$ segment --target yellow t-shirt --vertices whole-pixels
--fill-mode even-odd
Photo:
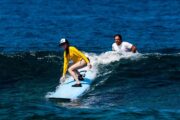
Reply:
[[[72,46],[70,46],[69,49],[69,53],[70,54],[66,55],[66,51],[64,51],[64,60],[63,75],[65,75],[66,74],[69,63],[70,59],[71,60],[75,63],[83,59],[84,59],[86,63],[89,63],[90,62],[86,56],[80,51],[76,48]]]

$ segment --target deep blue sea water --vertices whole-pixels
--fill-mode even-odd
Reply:
[[[94,120],[98,119],[109,120],[119,119],[126,120],[176,120],[180,119],[180,42],[180,0],[77,0],[19,0],[1,0],[0,3],[0,94],[0,120],[34,120],[65,119]],[[98,75],[89,91],[77,101],[68,102],[50,101],[45,98],[46,92],[54,91],[59,82],[58,80],[62,71],[63,57],[62,58],[63,51],[58,46],[59,39],[63,37],[68,38],[71,44],[88,53],[101,57],[101,55],[111,50],[111,46],[113,42],[113,35],[118,33],[122,34],[124,40],[132,43],[137,46],[140,56],[127,58],[122,57],[117,61],[113,61],[113,57],[106,56],[111,62],[104,64],[100,62],[98,66]]]

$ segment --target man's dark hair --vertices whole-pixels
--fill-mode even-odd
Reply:
[[[120,34],[116,34],[115,33],[114,38],[118,36],[122,41],[122,36]]]

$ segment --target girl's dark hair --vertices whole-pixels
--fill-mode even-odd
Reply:
[[[66,56],[68,56],[69,52],[69,42],[70,41],[66,40],[67,48],[65,49],[66,53]]]

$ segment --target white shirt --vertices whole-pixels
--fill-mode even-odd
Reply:
[[[118,45],[115,43],[112,44],[112,49],[113,51],[122,52],[130,52],[133,45],[131,43],[127,42],[123,42],[119,45]]]

